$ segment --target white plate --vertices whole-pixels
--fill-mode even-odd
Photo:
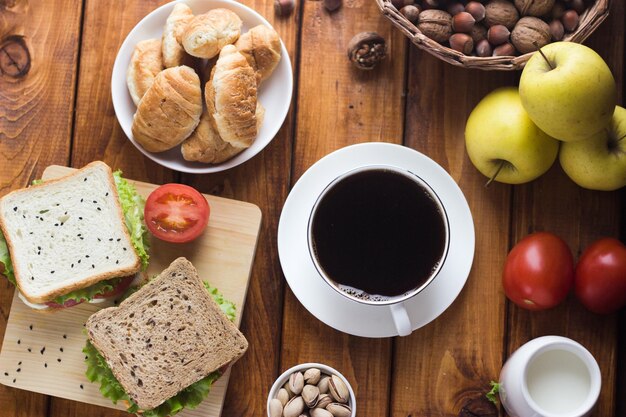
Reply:
[[[209,173],[222,171],[236,166],[253,157],[268,145],[280,129],[287,114],[291,103],[293,84],[292,68],[288,53],[282,41],[282,58],[272,75],[260,85],[258,98],[266,110],[264,121],[256,139],[251,146],[230,160],[214,165],[185,161],[178,146],[166,152],[156,153],[148,152],[134,140],[131,130],[134,115],[136,108],[128,91],[126,80],[126,73],[134,47],[140,41],[153,38],[161,38],[163,27],[176,2],[171,2],[156,9],[140,21],[130,32],[120,48],[114,64],[111,83],[113,105],[118,120],[127,137],[144,155],[161,165],[174,170],[191,173]],[[241,4],[231,0],[185,0],[184,2],[193,10],[194,14],[200,14],[219,7],[233,10],[243,21],[242,33],[260,24],[272,27],[260,14]]]
[[[342,332],[365,337],[387,337],[396,336],[397,332],[388,306],[372,306],[348,300],[330,287],[319,275],[310,257],[307,242],[307,227],[310,213],[318,195],[336,177],[350,170],[366,165],[390,165],[408,170],[419,176],[434,189],[446,210],[450,225],[450,246],[447,258],[439,274],[430,285],[405,303],[414,330],[426,325],[445,311],[457,297],[466,282],[473,261],[475,242],[473,219],[467,202],[460,188],[444,169],[425,155],[404,146],[385,143],[364,143],[346,147],[331,153],[317,162],[307,170],[293,187],[282,210],[278,228],[278,249],[281,265],[289,286],[298,299],[309,312],[326,324]]]

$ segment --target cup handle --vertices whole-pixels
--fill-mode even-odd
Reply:
[[[390,305],[390,309],[395,326],[399,336],[409,336],[412,332],[412,325],[405,306],[403,302]]]

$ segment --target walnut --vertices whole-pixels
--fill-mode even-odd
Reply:
[[[511,34],[511,41],[518,51],[523,54],[535,51],[549,43],[551,39],[551,34],[550,27],[547,23],[540,19],[535,17],[524,17],[518,21]]]
[[[551,12],[555,4],[555,0],[515,0],[515,5],[520,12],[521,16],[534,16],[538,17],[545,16]]]
[[[486,25],[489,27],[500,24],[506,26],[509,30],[513,28],[519,19],[519,14],[517,9],[511,2],[504,0],[491,0],[485,7],[486,11],[486,15],[484,20]]]
[[[434,9],[429,9],[421,12],[418,19],[417,27],[424,35],[440,43],[443,43],[448,41],[453,32],[452,27],[452,16],[448,13],[442,10]]]
[[[381,61],[386,57],[387,49],[385,39],[375,32],[362,32],[353,37],[348,46],[348,57],[353,64],[358,68],[364,70],[371,70]]]

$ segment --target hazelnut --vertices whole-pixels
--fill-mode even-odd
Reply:
[[[551,12],[551,17],[554,19],[561,19],[565,11],[565,5],[561,2],[556,2]]]
[[[435,9],[429,9],[421,12],[419,16],[417,27],[424,35],[440,43],[447,42],[452,34],[452,16],[448,13],[444,11]]]
[[[519,14],[517,9],[511,2],[504,0],[491,0],[485,7],[485,22],[488,27],[496,25],[505,25],[510,31],[519,19]]]
[[[516,51],[515,48],[512,44],[507,42],[494,48],[493,52],[493,56],[514,56]]]
[[[586,6],[584,1],[582,0],[571,0],[568,5],[580,15],[581,14],[586,10]]]
[[[505,26],[501,25],[495,25],[488,29],[487,38],[490,43],[495,46],[505,43],[509,40],[510,32]]]
[[[274,0],[274,5],[275,13],[279,16],[287,16],[291,14],[295,7],[295,0]]]
[[[452,2],[447,6],[446,10],[453,16],[454,16],[459,13],[465,11],[465,8],[462,3],[458,2]]]
[[[466,12],[461,12],[454,16],[452,20],[452,27],[455,32],[469,33],[473,27],[475,22],[474,17],[470,14]]]
[[[408,5],[400,9],[400,13],[406,17],[411,23],[415,24],[418,20],[420,12],[420,10],[419,6],[412,5]]]
[[[438,0],[423,0],[422,3],[424,8],[427,9],[435,9],[439,7],[440,5],[440,1]]]
[[[364,70],[371,70],[381,61],[386,57],[387,49],[385,39],[375,32],[362,32],[353,37],[348,46],[348,57],[353,64],[358,68]]]
[[[521,16],[534,16],[538,17],[547,15],[552,10],[556,0],[515,0],[515,5],[520,12]]]
[[[563,39],[564,33],[564,28],[562,23],[560,20],[554,19],[549,24],[551,36],[553,41],[559,41]]]
[[[476,45],[476,50],[477,56],[482,57],[488,57],[492,55],[493,51],[493,49],[491,45],[486,39],[481,39]]]
[[[487,38],[487,30],[483,25],[479,24],[475,24],[470,33],[470,35],[475,43],[476,45],[479,41]]]
[[[468,34],[462,33],[454,33],[450,38],[450,47],[455,50],[468,55],[473,51],[474,45],[472,38]]]
[[[578,13],[574,10],[567,10],[563,15],[562,19],[561,19],[565,30],[569,32],[573,32],[578,26],[579,21],[579,17]]]
[[[412,5],[414,4],[414,0],[391,0],[392,5],[398,10],[400,10],[404,7],[408,5]]]
[[[469,1],[465,7],[465,11],[471,14],[477,22],[478,22],[482,21],[485,17],[485,6],[482,4],[476,1]]]
[[[324,7],[330,12],[333,12],[340,8],[342,4],[342,0],[323,0]]]
[[[549,43],[551,39],[551,34],[549,25],[541,19],[534,17],[524,17],[518,21],[511,34],[511,41],[518,51],[523,54],[535,51]]]

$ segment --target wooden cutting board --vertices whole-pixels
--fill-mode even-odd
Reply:
[[[82,350],[85,345],[86,337],[83,332],[83,324],[92,313],[113,303],[85,304],[52,313],[38,312],[27,307],[15,293],[0,356],[0,384],[49,395],[111,408],[126,409],[120,404],[116,405],[100,394],[98,385],[89,382],[85,376],[86,367]],[[261,221],[261,213],[258,207],[252,204],[213,196],[205,195],[211,209],[208,226],[203,235],[189,244],[171,244],[155,239],[151,240],[149,277],[159,273],[178,257],[185,256],[195,265],[201,278],[217,288],[237,306],[236,324],[239,326],[243,309]],[[184,411],[178,414],[182,417],[218,417],[221,413],[230,372],[228,372],[213,385],[209,395],[197,409]],[[51,179],[71,173],[75,169],[58,166],[50,166],[44,171],[43,179]],[[151,184],[131,181],[136,187],[138,192],[145,197],[158,186]]]

